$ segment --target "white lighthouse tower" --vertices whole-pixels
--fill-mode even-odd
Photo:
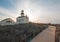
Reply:
[[[25,17],[24,13],[24,9],[23,11],[22,9],[20,14],[22,15],[16,18],[16,23],[19,24],[29,23],[29,19],[27,15]]]

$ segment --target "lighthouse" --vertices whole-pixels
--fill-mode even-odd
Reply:
[[[16,23],[18,24],[22,24],[29,23],[29,19],[27,15],[25,16],[24,10],[21,10],[21,11],[20,15],[22,16],[18,16],[16,19]]]

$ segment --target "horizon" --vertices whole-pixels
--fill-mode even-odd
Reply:
[[[6,18],[11,18],[15,21],[18,16],[20,16],[21,11],[23,8],[25,15],[27,15],[29,17],[29,21],[37,23],[49,23],[60,24],[60,0],[0,0],[0,21]]]

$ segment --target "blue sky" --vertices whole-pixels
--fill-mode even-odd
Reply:
[[[28,15],[29,16],[29,20],[33,22],[37,22],[41,23],[40,22],[47,23],[51,22],[49,23],[59,23],[60,25],[60,0],[0,0],[0,20],[4,20],[3,19],[11,17],[13,20],[16,20],[16,16],[17,18],[20,14],[20,12],[22,9],[25,10],[25,15]]]
[[[0,0],[0,6],[2,6],[4,8],[8,9],[13,7],[13,5],[8,1],[10,0]]]

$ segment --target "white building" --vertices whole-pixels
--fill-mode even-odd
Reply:
[[[7,18],[5,19],[1,21],[0,20],[0,25],[14,25],[15,23],[11,18]]]
[[[16,23],[19,24],[29,23],[29,19],[27,15],[25,17],[24,12],[24,10],[21,10],[21,16],[17,17],[16,19]]]
[[[7,18],[1,21],[0,20],[0,25],[9,25],[20,24],[29,23],[29,19],[27,15],[25,17],[24,12],[24,10],[21,10],[21,16],[20,16],[16,18],[16,22],[14,22],[11,18]]]

